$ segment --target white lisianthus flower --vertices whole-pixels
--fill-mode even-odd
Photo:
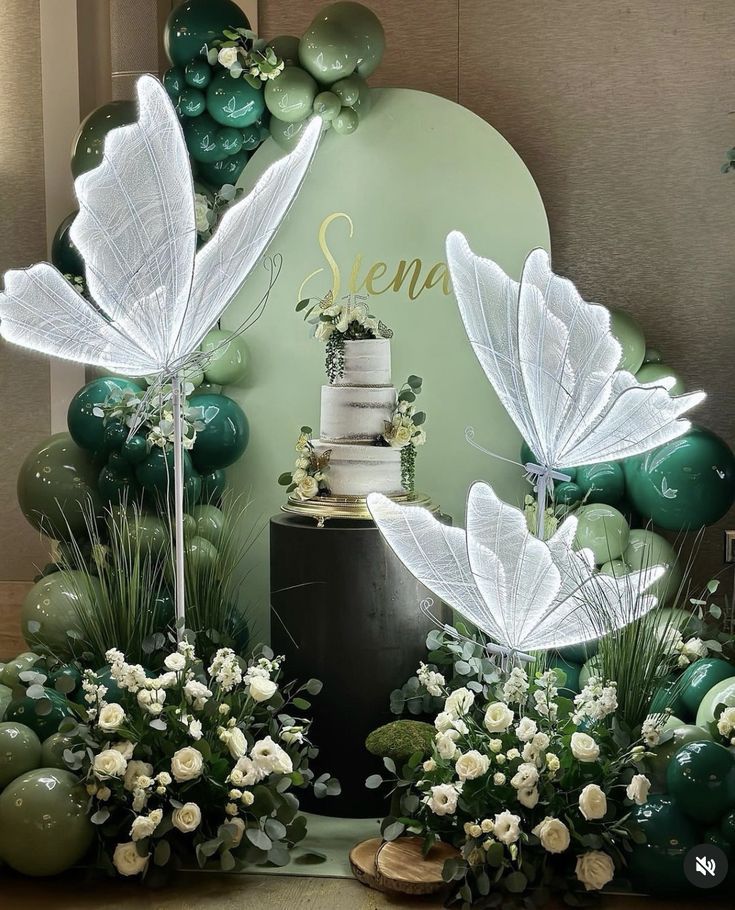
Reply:
[[[126,718],[124,710],[118,703],[109,703],[100,709],[97,723],[101,730],[108,732],[114,732],[122,726]]]
[[[510,761],[520,758],[520,752],[515,748],[510,748],[506,754],[506,758]]]
[[[244,821],[238,817],[233,818],[228,818],[226,821],[226,825],[231,829],[235,829],[230,831],[232,838],[232,842],[231,847],[235,848],[240,845],[246,827]]]
[[[430,796],[425,797],[424,801],[433,813],[440,816],[451,815],[455,813],[457,807],[457,803],[461,790],[461,784],[439,784],[431,787]]]
[[[437,734],[435,738],[435,743],[438,754],[442,759],[449,760],[453,759],[457,754],[459,750],[456,744],[456,740],[460,734],[453,730],[449,730]]]
[[[601,851],[590,851],[578,856],[575,869],[576,878],[584,885],[586,890],[600,890],[614,878],[615,869],[612,858],[607,854]]]
[[[502,786],[506,784],[507,779],[505,774],[501,772],[496,772],[493,777],[493,782],[495,786]]]
[[[191,737],[196,741],[201,740],[203,732],[202,727],[202,722],[198,719],[193,719],[189,721],[188,728],[188,732]]]
[[[278,688],[277,684],[272,680],[260,677],[255,677],[250,679],[249,690],[249,695],[255,702],[264,702],[269,700],[276,692]]]
[[[171,760],[171,772],[175,780],[180,783],[200,777],[204,766],[203,757],[200,751],[193,747],[187,746],[175,752]]]
[[[164,660],[164,664],[169,670],[177,672],[184,670],[186,665],[186,659],[184,655],[177,652],[175,652],[168,655]]]
[[[538,837],[542,846],[547,852],[556,854],[564,852],[570,846],[570,835],[569,830],[565,824],[559,819],[551,817],[546,817],[537,825],[532,829],[532,833]]]
[[[250,753],[250,758],[256,767],[264,770],[268,773],[281,773],[285,774],[293,772],[293,763],[288,753],[268,736],[255,743]]]
[[[488,732],[493,733],[501,733],[506,731],[513,721],[514,713],[504,702],[495,702],[490,704],[487,708],[484,719],[484,725]]]
[[[171,818],[173,826],[183,833],[189,833],[195,830],[199,825],[201,821],[201,812],[199,806],[193,802],[187,802],[182,806],[173,810]]]
[[[451,714],[445,711],[441,711],[436,717],[434,723],[435,728],[440,732],[444,732],[453,728],[453,724],[455,719]]]
[[[320,319],[315,328],[315,338],[320,341],[326,342],[335,331],[335,327],[333,323],[329,321],[321,321]]]
[[[519,765],[515,774],[511,780],[511,785],[518,790],[531,788],[535,787],[539,779],[538,770],[534,763],[526,762]]]
[[[251,758],[244,756],[239,759],[230,775],[229,780],[236,786],[251,786],[258,782],[268,775],[269,771],[262,767],[256,765]]]
[[[186,682],[184,686],[184,694],[187,700],[195,710],[202,710],[208,699],[212,697],[212,692],[203,684],[196,680],[192,679]]]
[[[143,873],[146,869],[151,855],[139,856],[135,842],[120,843],[116,847],[113,854],[113,863],[118,873],[124,876],[131,876]]]
[[[600,752],[599,746],[591,736],[582,732],[574,732],[571,737],[571,750],[574,757],[579,761],[585,763],[595,762],[598,759]]]
[[[550,774],[554,774],[559,770],[560,766],[560,761],[557,755],[551,753],[547,753],[545,757],[546,763],[546,768]]]
[[[607,811],[607,801],[605,793],[597,784],[592,783],[585,786],[580,793],[578,801],[580,812],[587,821],[603,819]]]
[[[626,788],[626,797],[638,805],[642,805],[646,803],[648,798],[648,794],[651,786],[650,780],[643,774],[635,774]]]
[[[539,792],[537,788],[533,787],[533,788],[522,789],[518,791],[517,796],[518,801],[525,807],[532,809],[539,803]]]
[[[494,816],[494,834],[498,841],[508,846],[517,842],[520,836],[520,817],[506,810]]]
[[[220,65],[229,69],[238,61],[238,52],[237,47],[231,46],[229,47],[224,47],[220,49],[217,58]]]
[[[111,748],[119,752],[127,762],[133,757],[135,745],[129,741],[120,741],[112,744]]]
[[[455,765],[455,771],[460,780],[472,780],[480,777],[485,774],[488,770],[490,762],[488,756],[483,754],[476,750],[471,750],[457,757]]]
[[[220,728],[222,731],[219,737],[222,742],[226,745],[230,754],[234,759],[238,759],[244,756],[247,752],[248,745],[244,733],[237,727],[233,727],[229,729]]]
[[[97,754],[94,759],[93,764],[94,771],[100,776],[105,777],[119,777],[126,773],[127,763],[120,752],[115,749],[106,749]]]
[[[303,726],[297,725],[286,725],[281,730],[279,736],[286,744],[302,743],[304,740],[304,730]]]
[[[145,816],[139,816],[134,819],[129,833],[134,842],[152,836],[161,821],[163,814],[161,809],[157,809]]]
[[[518,739],[522,742],[526,743],[532,740],[538,729],[536,723],[533,719],[523,716],[516,728],[516,734]]]

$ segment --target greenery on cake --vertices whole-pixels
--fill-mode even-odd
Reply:
[[[422,389],[423,378],[415,375],[410,375],[399,391],[395,410],[390,421],[386,421],[384,433],[380,438],[379,444],[401,449],[401,484],[407,491],[413,492],[415,484],[415,468],[417,448],[425,443],[427,437],[423,427],[426,417],[425,412],[416,410],[415,402]]]
[[[325,297],[315,301],[311,298],[300,300],[296,307],[297,312],[305,311],[304,319],[314,326],[314,337],[326,343],[325,360],[325,370],[331,385],[343,376],[344,369],[344,346],[346,341],[391,338],[394,334],[384,323],[371,314],[363,298],[356,295],[348,295],[343,298],[343,302],[334,302],[333,295],[330,290]]]
[[[294,469],[279,476],[278,483],[287,487],[287,492],[294,494],[296,498],[305,501],[320,495],[328,495],[330,491],[328,480],[329,463],[332,450],[327,450],[321,454],[316,451],[312,439],[312,428],[305,426],[301,429],[296,445],[297,456]]]

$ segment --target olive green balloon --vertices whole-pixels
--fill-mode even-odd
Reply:
[[[227,127],[245,128],[260,120],[266,103],[263,90],[252,86],[246,80],[232,78],[227,70],[222,70],[211,80],[206,93],[206,103],[207,111],[216,122]],[[284,71],[278,78],[267,84],[274,85],[289,75]]]
[[[582,506],[576,513],[578,522],[575,540],[577,547],[590,549],[598,566],[621,557],[628,545],[630,530],[624,517],[617,509],[603,503]]]
[[[202,49],[214,41],[222,38],[222,33],[225,29],[250,28],[249,20],[240,6],[232,0],[188,0],[175,6],[169,15],[164,29],[164,42],[165,52],[173,65],[185,66],[195,59],[202,60]]]
[[[657,350],[650,347],[646,347],[644,359],[644,364],[655,363],[661,363],[663,359],[661,353]]]
[[[298,64],[300,38],[290,35],[282,35],[268,41],[268,45],[272,48],[278,57],[283,60],[286,65]]]
[[[646,349],[645,338],[641,327],[631,315],[624,311],[616,309],[610,309],[611,322],[610,326],[611,332],[621,346],[622,352],[619,368],[635,374],[640,368],[643,363]]]
[[[23,723],[11,722],[0,722],[0,790],[13,780],[23,774],[38,767],[41,763],[41,744],[35,732]]]
[[[89,114],[81,124],[72,143],[71,168],[74,178],[98,166],[102,160],[105,136],[113,129],[133,123],[137,118],[137,112],[135,102],[127,100],[118,100],[106,103]]]
[[[242,379],[247,369],[248,361],[248,351],[244,340],[240,335],[217,329],[213,329],[205,337],[201,347],[202,351],[209,355],[205,368],[204,376],[208,382],[222,386],[232,384]]]
[[[91,615],[95,609],[95,594],[100,594],[99,583],[94,579],[77,570],[55,572],[39,580],[25,597],[21,610],[21,628],[26,641],[41,654],[53,655],[62,660],[72,659],[75,649],[80,650],[79,643],[68,636],[67,631],[82,635],[84,626],[83,615]]]
[[[185,541],[184,550],[184,556],[187,574],[191,573],[196,577],[213,578],[216,571],[219,558],[219,554],[215,546],[208,540],[199,536],[194,536]],[[166,562],[164,569],[168,581],[173,583],[173,569],[170,562]]]
[[[299,67],[292,66],[285,69],[277,79],[271,80],[265,85],[264,96],[265,104],[273,116],[286,123],[300,123],[311,115],[314,102],[318,89],[317,83],[309,73]]]
[[[0,683],[0,721],[4,720],[4,717],[7,707],[13,698],[12,689],[7,685]],[[4,669],[4,664],[2,666]]]
[[[6,711],[6,721],[18,721],[24,723],[33,730],[42,741],[58,731],[60,725],[65,718],[73,716],[73,712],[63,695],[54,690],[44,687],[44,698],[34,698],[27,695],[14,698],[9,705]]]
[[[272,117],[269,124],[270,132],[271,136],[279,147],[287,151],[293,150],[296,146],[307,126],[307,121],[303,121],[299,123],[291,123],[280,120],[276,117]]]
[[[714,715],[715,709],[719,704],[728,707],[735,707],[735,674],[717,683],[708,690],[701,701],[696,714],[696,722],[698,726],[707,726],[715,719]]]
[[[663,606],[675,596],[683,577],[683,573],[676,552],[669,542],[659,534],[646,529],[631,530],[623,559],[634,570],[644,570],[659,565],[666,566],[666,573],[650,587],[646,592],[657,597],[659,606]]]
[[[41,757],[40,764],[45,767],[68,769],[63,757],[64,750],[70,750],[74,743],[74,739],[66,734],[57,732],[44,740],[41,746]]]
[[[89,382],[74,395],[67,410],[67,423],[69,431],[76,444],[91,452],[98,452],[104,449],[106,425],[104,419],[94,413],[96,407],[104,403],[108,398],[126,390],[143,395],[143,388],[126,377],[106,376]]]
[[[332,120],[332,125],[336,133],[343,135],[348,135],[354,132],[357,128],[359,124],[359,118],[356,112],[351,107],[343,107],[338,115]]]
[[[63,220],[55,232],[51,248],[51,263],[63,274],[70,274],[76,276],[85,276],[85,265],[81,254],[70,238],[70,229],[78,213],[74,211]]]
[[[67,433],[57,433],[37,445],[26,457],[20,469],[17,482],[17,495],[20,509],[32,526],[53,538],[63,540],[85,536],[87,529],[85,515],[91,511],[95,514],[99,513],[101,505],[96,486],[99,467],[95,463],[90,453],[80,448]]]
[[[654,382],[658,383],[667,380],[673,380],[673,384],[669,389],[670,396],[677,396],[685,393],[685,387],[684,382],[679,373],[662,363],[651,363],[645,362],[636,373],[636,378],[640,384],[648,384]]]
[[[600,502],[615,506],[622,500],[625,489],[625,484],[623,470],[619,462],[601,462],[593,465],[585,465],[578,468],[576,472],[576,483],[580,488],[586,503],[595,503]]]
[[[316,95],[312,111],[326,121],[330,121],[334,119],[340,111],[342,103],[337,95],[330,91],[323,91]]]
[[[338,23],[330,21],[315,21],[302,36],[299,46],[299,61],[304,70],[323,85],[330,85],[356,71],[360,57],[359,48],[349,32]],[[287,73],[288,67],[273,83],[278,82]]]
[[[0,684],[4,685],[12,690],[20,684],[22,684],[19,675],[22,672],[30,670],[38,660],[39,655],[34,654],[31,656],[24,656],[20,655],[13,659],[6,662],[0,672]]]
[[[220,509],[213,505],[205,504],[194,506],[191,511],[191,515],[196,524],[196,529],[195,534],[209,541],[216,547],[220,545],[225,525],[226,518],[224,513]]]
[[[34,877],[57,875],[82,860],[94,840],[94,828],[87,815],[88,797],[78,778],[69,771],[55,768],[41,768],[24,774],[8,785],[0,796],[0,858],[15,871]]]
[[[340,27],[343,35],[349,39],[357,53],[357,71],[361,77],[368,77],[377,67],[381,61],[385,46],[385,33],[380,21],[373,11],[362,4],[344,0],[323,7],[312,22],[312,27],[324,23],[331,23]]]

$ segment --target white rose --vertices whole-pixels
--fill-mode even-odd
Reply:
[[[125,713],[123,708],[117,703],[109,703],[101,708],[98,719],[98,725],[104,732],[114,732],[125,722]]]
[[[493,783],[497,786],[501,786],[505,785],[506,781],[506,775],[501,772],[496,772],[493,777]]]
[[[315,338],[320,341],[327,341],[334,332],[335,331],[335,327],[331,321],[321,321],[316,325],[315,332]]]
[[[229,69],[238,61],[238,51],[236,47],[224,47],[219,50],[217,61],[223,66]]]
[[[437,764],[435,760],[432,758],[425,761],[422,766],[424,772],[430,773],[436,770]]]
[[[167,655],[164,661],[164,665],[171,671],[182,671],[186,665],[186,659],[184,655],[177,652]]]
[[[587,821],[598,820],[603,818],[607,811],[607,802],[605,794],[597,784],[591,783],[584,787],[579,796],[578,803],[580,811],[583,816]]]
[[[209,228],[209,217],[208,219],[209,206],[207,197],[203,194],[195,193],[195,215],[196,229],[198,233],[205,233]]]
[[[539,803],[539,790],[535,788],[522,789],[518,791],[517,796],[518,801],[525,807],[532,809]]]
[[[253,793],[249,791],[243,791],[241,798],[241,803],[246,807],[250,807],[254,802],[255,797]]]
[[[192,747],[184,747],[173,754],[171,761],[171,772],[175,780],[179,783],[198,778],[203,770],[203,758],[201,752]]]
[[[131,876],[144,872],[147,867],[150,855],[139,856],[135,842],[120,843],[116,847],[113,854],[113,863],[118,873],[124,876]]]
[[[609,855],[601,851],[590,851],[578,856],[575,869],[576,877],[584,886],[586,890],[600,890],[613,879],[615,870],[613,861]]]
[[[735,729],[735,707],[729,706],[723,710],[718,718],[717,725],[718,732],[724,737],[729,737]]]
[[[298,497],[305,501],[316,496],[318,492],[318,482],[315,477],[307,476],[298,485],[296,491]]]
[[[399,426],[390,434],[389,443],[390,446],[396,448],[402,448],[409,444],[411,441],[412,432],[410,428],[403,426]]]
[[[478,778],[485,774],[490,766],[489,758],[476,750],[471,750],[457,757],[455,768],[456,773],[460,780],[470,780]]]
[[[600,752],[599,746],[592,737],[585,733],[581,732],[574,732],[571,738],[571,750],[573,755],[578,761],[587,763],[596,761],[598,759]]]
[[[516,729],[516,735],[520,741],[526,743],[532,740],[537,731],[537,724],[533,719],[526,717],[522,717]]]
[[[138,779],[142,776],[151,777],[153,773],[153,766],[149,763],[137,760],[129,761],[125,772],[124,783],[125,789],[132,792],[138,787]]]
[[[195,830],[199,825],[201,821],[201,812],[199,806],[193,802],[188,802],[179,808],[174,809],[171,819],[173,826],[183,833],[189,833]]]
[[[232,842],[231,847],[235,848],[240,845],[246,828],[244,821],[238,817],[233,818],[228,818],[226,824],[230,831],[232,838]]]
[[[455,719],[452,715],[444,711],[438,714],[434,722],[435,728],[441,733],[453,728],[453,724]]]
[[[441,758],[448,760],[453,759],[459,751],[456,745],[456,740],[459,734],[454,729],[436,734],[435,741],[437,751]]]
[[[454,814],[456,810],[460,789],[457,785],[449,784],[441,784],[431,787],[430,796],[424,799],[428,806],[433,813],[441,816]]]
[[[307,473],[304,469],[297,467],[292,473],[291,478],[293,483],[299,484],[307,477]]]
[[[626,791],[626,796],[638,805],[646,804],[651,784],[648,778],[642,774],[635,774],[628,785]]]
[[[264,702],[269,700],[275,693],[278,687],[274,681],[260,677],[255,677],[250,679],[249,690],[249,695],[255,702]]]
[[[247,751],[247,741],[245,735],[237,726],[228,731],[226,743],[231,756],[235,759],[239,759],[245,755]]]
[[[127,763],[120,752],[115,749],[106,749],[97,754],[94,759],[93,766],[95,772],[101,776],[111,776],[118,777],[123,775],[126,771]]]
[[[130,830],[130,834],[134,842],[152,836],[159,823],[160,823],[163,815],[162,810],[158,809],[153,811],[147,816],[138,816],[133,822]]]
[[[506,810],[494,816],[494,833],[497,840],[506,845],[514,844],[520,837],[520,817]]]
[[[272,737],[268,736],[255,743],[249,756],[256,767],[265,770],[269,773],[291,773],[293,769],[293,764],[289,754],[273,741]]]
[[[564,852],[569,847],[570,841],[570,835],[569,830],[565,824],[559,819],[551,817],[546,817],[534,828],[532,829],[532,833],[538,837],[542,846],[547,852],[556,854]]]
[[[495,702],[490,704],[487,708],[484,719],[484,724],[489,733],[505,732],[513,721],[514,715],[513,711],[503,702]]]
[[[539,777],[538,770],[534,764],[526,762],[519,765],[515,774],[511,780],[511,785],[517,790],[533,788],[537,784]]]
[[[450,714],[454,719],[468,713],[474,702],[475,696],[473,692],[464,687],[461,687],[454,691],[447,697],[444,707],[444,712]]]
[[[559,757],[552,753],[546,754],[546,767],[549,773],[552,774],[556,773],[560,767],[560,762]]]
[[[121,741],[112,744],[111,748],[119,752],[127,762],[132,758],[134,751],[134,744],[129,741]]]

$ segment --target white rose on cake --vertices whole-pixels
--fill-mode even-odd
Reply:
[[[411,442],[412,432],[410,428],[405,426],[397,426],[387,436],[388,441],[390,446],[396,448],[402,448],[406,446]]]
[[[151,855],[139,856],[135,842],[120,843],[116,847],[113,854],[113,863],[118,873],[124,876],[130,876],[140,874],[146,870],[150,856]]]
[[[586,890],[600,890],[613,879],[615,870],[613,861],[609,855],[601,851],[590,851],[580,855],[577,859],[575,870],[576,877],[584,886]]]
[[[307,500],[313,498],[318,494],[319,488],[318,482],[315,477],[307,476],[297,485],[296,493],[299,498],[303,500]]]
[[[326,342],[335,330],[334,324],[330,321],[322,321],[320,320],[315,329],[315,338],[320,341]]]

